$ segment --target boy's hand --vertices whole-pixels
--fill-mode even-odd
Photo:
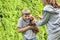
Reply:
[[[31,26],[31,29],[35,29],[35,26]]]
[[[41,19],[42,17],[40,15],[36,14],[36,17]]]
[[[30,20],[33,21],[34,19],[34,18],[31,14],[30,16]]]
[[[34,29],[36,27],[30,26],[27,27],[30,29]]]

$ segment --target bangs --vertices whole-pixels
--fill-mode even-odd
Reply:
[[[30,13],[22,13],[22,15],[30,15]]]

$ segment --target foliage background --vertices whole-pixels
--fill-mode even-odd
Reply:
[[[42,15],[42,10],[44,6],[43,5],[41,1],[42,0],[0,0],[0,40],[22,40],[22,34],[17,32],[17,22],[21,15],[21,10],[25,8],[29,8],[31,12],[31,13],[35,18],[35,14],[40,13],[38,14]],[[36,36],[38,40],[46,40],[47,38],[47,34],[45,28],[47,27],[44,26],[42,27],[40,27],[40,31]],[[57,1],[60,2],[60,0]]]

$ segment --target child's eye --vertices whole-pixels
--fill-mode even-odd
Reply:
[[[25,17],[27,17],[26,15]]]

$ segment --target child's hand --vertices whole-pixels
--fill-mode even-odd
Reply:
[[[31,14],[30,16],[30,20],[33,21],[34,19],[34,18]]]
[[[36,14],[36,17],[41,19],[42,17],[40,15]]]
[[[36,27],[30,26],[27,27],[30,29],[34,29]]]
[[[34,29],[34,27],[32,26],[28,26],[29,29]]]
[[[31,29],[35,29],[35,26],[31,26]]]

